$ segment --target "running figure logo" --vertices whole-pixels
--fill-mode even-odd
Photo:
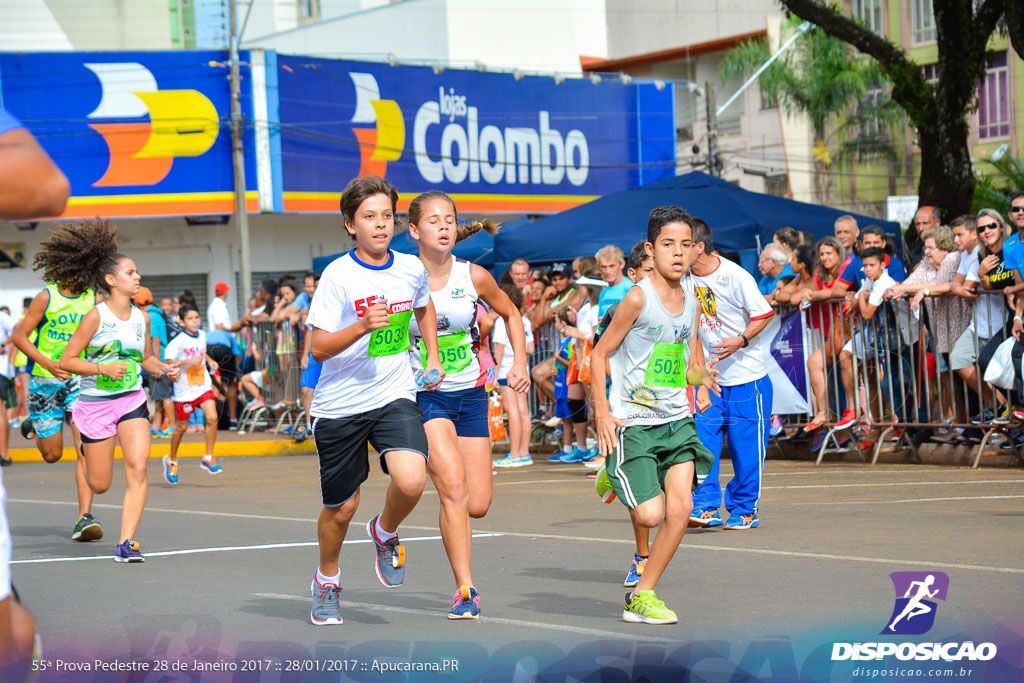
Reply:
[[[942,572],[893,572],[890,577],[894,585],[896,596],[894,608],[887,625],[880,635],[919,635],[931,630],[935,620],[937,604],[933,599],[945,601],[949,585],[949,576]]]

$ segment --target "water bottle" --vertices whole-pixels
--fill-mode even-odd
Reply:
[[[421,387],[438,382],[440,378],[440,372],[437,368],[433,368],[426,372],[418,372],[416,378],[417,385]]]

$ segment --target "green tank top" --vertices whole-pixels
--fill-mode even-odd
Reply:
[[[49,295],[49,299],[42,323],[38,328],[37,348],[45,356],[55,361],[59,359],[64,349],[87,312],[95,306],[95,294],[91,288],[75,298],[69,298],[62,294],[57,284],[50,284],[45,288]],[[54,378],[53,374],[37,363],[33,368],[32,375],[37,377]]]

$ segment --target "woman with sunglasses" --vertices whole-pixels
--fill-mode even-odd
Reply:
[[[1004,245],[1009,232],[1009,227],[997,211],[983,208],[977,215],[978,240],[981,248],[980,259],[976,272],[968,275],[965,286],[970,292],[980,294],[975,302],[972,322],[963,337],[977,333],[980,354],[969,359],[970,365],[956,371],[970,389],[977,392],[979,384],[978,378],[979,368],[986,368],[998,345],[1009,336],[1009,312],[1014,307],[1004,301],[1004,297],[1012,300],[1013,294],[1007,294],[1007,289],[1014,284],[1014,269],[1007,266]],[[994,394],[991,384],[981,383],[981,395],[984,406],[991,406],[1006,399],[1000,394]],[[970,350],[976,348],[971,338]]]

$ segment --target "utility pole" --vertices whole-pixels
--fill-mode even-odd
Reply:
[[[707,121],[707,163],[708,173],[717,177],[716,152],[715,150],[718,124],[715,103],[714,84],[710,81],[705,82],[705,94]]]
[[[240,272],[241,304],[245,305],[252,298],[250,237],[246,201],[246,188],[243,137],[244,128],[240,104],[241,92],[239,56],[239,38],[237,30],[237,21],[236,0],[228,0],[229,8],[229,33],[230,122],[235,196],[236,196],[235,213],[240,239]]]

